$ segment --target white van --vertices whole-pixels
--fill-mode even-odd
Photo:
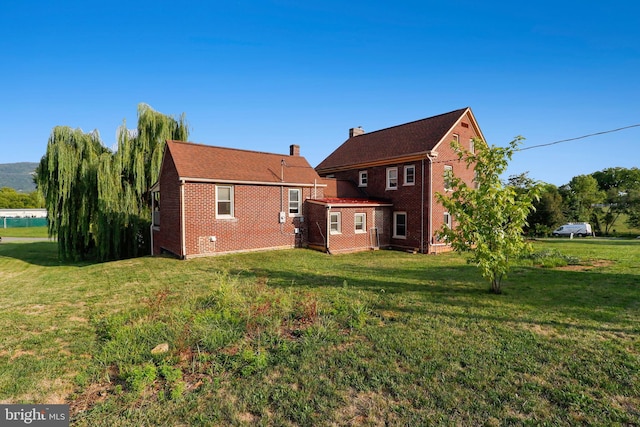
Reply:
[[[589,223],[568,223],[561,226],[552,232],[553,237],[566,236],[575,236],[580,237],[589,236],[593,235],[591,227]]]

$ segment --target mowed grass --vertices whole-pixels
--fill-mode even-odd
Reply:
[[[48,238],[48,231],[46,226],[43,227],[20,227],[4,228],[0,228],[0,237],[17,237],[40,238]]]
[[[70,403],[73,425],[509,425],[640,424],[640,242],[632,240],[550,239],[533,243],[540,257],[521,261],[507,277],[503,295],[492,295],[474,267],[458,254],[427,256],[388,251],[332,256],[300,249],[185,260],[149,257],[108,263],[59,264],[54,242],[0,244],[0,329],[0,402]],[[578,260],[567,265],[562,259]]]

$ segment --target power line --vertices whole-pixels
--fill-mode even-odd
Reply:
[[[516,148],[514,152],[526,151],[527,150],[544,147],[577,140],[584,139],[590,137],[606,134],[612,133],[636,127],[640,127],[640,124],[631,125],[619,128],[598,132],[577,137],[570,138],[542,144],[534,145],[529,147],[521,148]],[[434,159],[431,163],[451,163],[457,161],[461,161],[465,160],[469,156],[464,156],[460,158],[450,159]]]
[[[540,144],[528,147],[516,149],[515,151],[524,151],[532,149],[537,148],[554,145],[575,140],[584,139],[589,137],[601,135],[620,131],[636,127],[640,127],[640,124],[635,124],[633,125],[627,126],[615,129],[599,132],[581,136],[552,142],[543,144]]]

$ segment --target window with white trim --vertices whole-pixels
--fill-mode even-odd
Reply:
[[[393,238],[406,238],[407,234],[407,216],[406,212],[393,212]]]
[[[474,139],[470,139],[469,144],[469,152],[472,154],[476,153],[475,152],[475,143]]]
[[[355,233],[365,233],[366,231],[366,213],[355,213],[354,218],[354,223]]]
[[[445,165],[444,168],[444,173],[443,177],[444,181],[444,190],[447,191],[451,191],[453,188],[453,180],[452,182],[453,174],[453,167],[450,165]]]
[[[340,234],[341,232],[341,213],[339,212],[331,212],[330,215],[330,233],[333,234]]]
[[[452,137],[453,141],[457,143],[459,143],[459,135],[457,134],[453,134]]]
[[[415,165],[409,165],[404,167],[404,185],[415,185]]]
[[[451,215],[447,212],[444,213],[443,223],[449,228],[453,227],[452,226],[452,219]]]
[[[289,189],[289,216],[297,216],[302,214],[301,193],[300,189]]]
[[[398,169],[397,167],[393,167],[391,168],[387,168],[386,171],[386,189],[389,190],[393,190],[397,189],[398,177]]]
[[[367,171],[359,171],[359,186],[362,187],[366,187],[368,183],[368,175]]]
[[[216,218],[234,218],[234,186],[216,186]]]

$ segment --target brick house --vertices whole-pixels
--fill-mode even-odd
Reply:
[[[466,108],[369,133],[359,128],[350,130],[349,138],[314,169],[300,154],[299,146],[293,144],[288,155],[216,147],[177,141],[167,141],[158,182],[152,187],[152,254],[169,253],[185,258],[246,251],[300,247],[309,247],[331,253],[340,253],[381,248],[392,248],[430,253],[447,250],[446,243],[438,240],[437,230],[444,224],[452,225],[452,218],[435,199],[435,193],[447,193],[447,174],[452,173],[471,184],[475,175],[450,147],[451,140],[458,140],[464,148],[473,151],[474,140],[485,141],[470,108]]]
[[[447,249],[446,243],[439,240],[437,231],[445,224],[452,226],[452,218],[436,200],[435,193],[446,194],[449,189],[447,175],[453,174],[461,178],[469,185],[473,185],[474,170],[461,161],[450,145],[450,141],[457,140],[464,149],[474,152],[474,140],[486,141],[470,108],[464,108],[440,115],[368,133],[360,128],[350,129],[348,139],[315,168],[321,177],[334,178],[340,182],[349,182],[360,191],[360,197],[385,202],[392,207],[390,218],[379,230],[379,235],[383,236],[388,233],[388,245],[394,248],[429,253],[434,253]],[[344,197],[342,190],[349,186],[336,186],[336,198]]]
[[[291,145],[289,155],[267,153],[218,147],[175,141],[167,141],[164,153],[158,182],[152,187],[152,254],[170,253],[181,258],[188,258],[234,252],[295,247],[306,245],[306,225],[304,219],[305,199],[323,199],[325,185],[315,171],[299,153],[299,146]]]

